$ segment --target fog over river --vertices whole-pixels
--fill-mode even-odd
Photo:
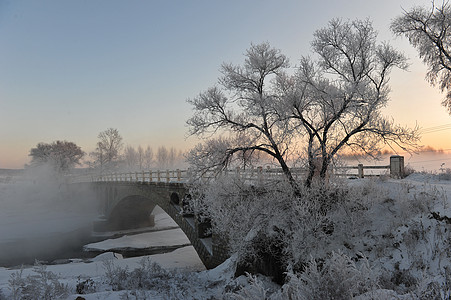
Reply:
[[[45,170],[41,170],[36,174],[27,174],[25,180],[13,180],[9,182],[0,182],[0,266],[24,262],[29,263],[36,255],[42,259],[49,259],[52,253],[65,251],[69,254],[74,246],[84,242],[88,242],[92,226],[92,221],[98,216],[97,203],[92,192],[88,190],[84,190],[74,186],[64,184]]]

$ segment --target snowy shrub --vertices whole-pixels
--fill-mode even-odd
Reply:
[[[223,237],[226,240],[231,253],[237,253],[241,262],[258,260],[262,253],[280,255],[283,251],[284,245],[281,236],[287,233],[287,228],[290,218],[289,212],[294,201],[290,186],[282,182],[274,185],[266,184],[266,186],[245,184],[238,178],[230,176],[219,179],[205,186],[198,186],[193,198],[195,214],[211,218],[213,234]]]
[[[449,282],[440,284],[435,281],[433,281],[428,284],[424,286],[419,287],[415,294],[417,295],[419,299],[426,300],[447,300],[451,299],[451,290],[449,284]]]
[[[268,290],[263,283],[257,276],[247,273],[246,276],[248,280],[246,285],[240,287],[238,291],[234,292],[226,293],[224,296],[224,300],[262,300],[269,299],[269,295]]]
[[[124,290],[147,289],[160,288],[173,276],[169,272],[161,268],[158,264],[151,262],[149,258],[141,259],[139,267],[130,272],[127,267],[123,268],[115,265],[112,260],[104,262],[105,273],[108,283],[114,291]]]
[[[81,276],[78,276],[76,287],[76,293],[79,294],[86,294],[95,293],[96,291],[96,285],[94,281],[90,278],[83,279]]]
[[[403,172],[401,176],[403,178],[404,178],[416,172],[414,168],[409,164],[408,164],[406,165],[405,166]]]
[[[107,280],[107,285],[108,283],[111,287],[113,291],[117,291],[127,289],[127,283],[126,283],[129,277],[129,272],[127,267],[123,268],[120,267],[115,265],[112,260],[108,260],[104,262],[105,276]]]
[[[423,276],[429,278],[448,265],[451,257],[451,228],[446,213],[450,210],[445,191],[426,185],[420,185],[408,181],[400,182],[373,180],[363,180],[336,183],[332,178],[327,186],[313,186],[309,189],[301,187],[298,195],[283,181],[243,183],[240,179],[229,176],[196,188],[192,199],[195,214],[201,213],[211,219],[213,232],[227,240],[231,253],[237,253],[240,264],[245,263],[246,268],[238,268],[236,275],[246,272],[273,275],[262,271],[286,272],[286,283],[279,299],[347,299],[363,294],[362,299],[369,299],[379,283],[381,289],[392,290],[394,295],[415,294],[421,299],[440,294],[442,299],[446,299],[447,288],[443,276],[418,288]],[[243,289],[231,287],[227,292],[238,298],[248,291],[252,295],[262,292],[257,281]],[[372,262],[373,270],[369,269],[368,262],[362,261],[363,256]],[[266,298],[277,299],[277,295],[266,292]]]
[[[240,264],[247,266],[244,271],[259,272],[269,275],[279,275],[285,273],[287,265],[292,265],[301,270],[310,256],[315,253],[319,256],[323,256],[335,249],[328,246],[330,240],[336,233],[345,234],[350,230],[348,226],[337,231],[337,223],[349,220],[342,206],[355,196],[350,194],[346,186],[333,184],[312,186],[313,188],[299,187],[300,191],[296,194],[287,181],[272,181],[245,183],[238,177],[228,176],[219,178],[205,185],[200,185],[191,191],[195,212],[211,219],[213,233],[224,238],[228,243],[231,253],[237,253]],[[354,210],[356,215],[363,205],[355,204],[348,205],[349,210]]]
[[[46,271],[46,267],[37,263],[33,270],[37,275],[29,275],[24,278],[23,275],[23,269],[10,275],[9,284],[13,299],[41,300],[60,299],[64,298],[69,294],[69,290],[67,286],[59,282],[57,275],[50,271]]]
[[[169,271],[164,269],[159,265],[153,262],[148,258],[143,258],[140,262],[139,267],[134,269],[133,271],[129,271],[127,267],[124,268],[114,265],[113,261],[106,261],[104,264],[107,282],[114,291],[128,290],[121,296],[125,299],[146,299],[147,295],[146,291],[152,290],[165,295],[165,298],[172,299],[189,299],[190,290],[203,285],[195,273],[182,273],[175,271]]]
[[[417,285],[418,281],[412,274],[411,270],[403,269],[399,268],[399,263],[395,263],[395,271],[384,270],[384,271],[379,278],[380,285],[384,288],[394,290],[399,293],[406,293],[414,290]]]
[[[442,180],[451,180],[451,168],[445,168],[447,169],[441,168],[441,173],[439,175],[439,179]]]
[[[347,299],[351,299],[356,296],[372,290],[377,287],[377,276],[371,269],[367,260],[362,258],[359,268],[354,261],[346,255],[339,252],[332,252],[332,256],[320,265],[316,260],[312,258],[307,265],[304,271],[300,275],[289,273],[288,278],[288,282],[282,287],[282,291],[279,295],[280,299],[306,300]]]

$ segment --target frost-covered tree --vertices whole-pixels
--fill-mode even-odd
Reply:
[[[169,157],[169,153],[168,149],[164,146],[160,146],[157,151],[156,156],[158,167],[163,168],[167,168],[169,164],[169,160],[168,162]]]
[[[154,161],[154,153],[151,147],[149,146],[148,145],[144,153],[144,155],[143,168],[150,169]]]
[[[127,146],[124,151],[123,160],[124,158],[124,163],[127,169],[130,170],[135,170],[138,164],[139,156],[138,152],[131,146]]]
[[[324,179],[334,156],[344,148],[373,155],[385,144],[395,144],[404,149],[415,147],[418,137],[416,130],[400,127],[391,120],[382,116],[381,109],[386,106],[389,99],[389,73],[394,68],[406,69],[406,58],[387,43],[376,43],[377,34],[369,20],[343,21],[335,18],[324,28],[316,31],[311,45],[316,61],[311,57],[303,57],[295,76],[279,77],[281,96],[285,105],[280,114],[285,114],[305,137],[309,171],[306,182],[309,187],[315,170],[319,171],[320,177]]]
[[[144,166],[145,156],[145,152],[141,145],[139,145],[136,151],[137,153],[137,165],[140,171],[141,170],[142,170]]]
[[[293,141],[305,145],[309,170],[305,185],[310,187],[315,170],[324,179],[335,155],[345,149],[363,152],[372,156],[384,145],[397,145],[404,149],[414,148],[418,139],[417,131],[396,125],[393,121],[382,116],[381,110],[389,101],[389,73],[394,68],[406,69],[407,65],[404,56],[386,43],[376,43],[377,34],[369,20],[343,21],[335,19],[326,27],[315,32],[312,47],[316,59],[307,56],[302,58],[295,74],[288,74],[288,59],[267,43],[252,46],[247,52],[245,62],[241,67],[223,63],[219,84],[189,101],[194,107],[194,115],[188,122],[191,134],[204,136],[229,134],[228,138],[220,137],[198,146],[191,151],[188,160],[202,170],[226,167],[236,156],[249,158],[249,153],[260,152],[270,156],[277,162],[292,185],[296,186],[287,161],[288,154],[293,153]]]
[[[177,150],[176,148],[172,147],[168,149],[166,146],[161,146],[157,148],[156,157],[156,161],[157,165],[159,168],[168,169],[172,169],[178,164],[179,164],[183,156],[182,152]]]
[[[426,77],[429,82],[433,85],[439,86],[442,92],[447,91],[446,97],[442,103],[448,110],[451,115],[451,17],[451,7],[447,1],[443,1],[441,5],[437,6],[432,0],[432,7],[428,8],[418,6],[414,7],[409,11],[404,11],[403,15],[396,18],[391,25],[391,29],[395,34],[407,37],[409,41],[417,50],[422,61],[429,67]]]
[[[201,173],[211,169],[220,170],[227,167],[236,157],[246,156],[253,152],[262,152],[273,158],[280,166],[290,183],[296,185],[286,160],[293,133],[289,128],[289,123],[282,119],[280,113],[280,99],[278,98],[275,78],[281,75],[289,65],[287,57],[267,43],[253,45],[246,51],[244,64],[240,65],[224,63],[221,68],[222,77],[219,78],[218,84],[188,101],[193,106],[194,114],[187,122],[190,134],[213,139],[204,145],[199,145],[190,152],[188,160],[200,162],[196,165]],[[209,154],[205,151],[213,146],[218,152]],[[229,138],[217,137],[228,134]],[[203,156],[206,160],[201,163]]]
[[[136,149],[131,146],[127,146],[124,151],[123,157],[123,161],[124,165],[128,170],[133,171],[149,169],[151,168],[154,162],[154,154],[152,149],[149,145],[145,150],[140,144]]]
[[[121,153],[123,146],[122,137],[117,129],[109,128],[104,131],[99,133],[98,138],[97,146],[95,151],[91,155],[95,160],[94,165],[98,167],[102,170],[108,169],[115,168],[120,159]]]
[[[31,149],[29,155],[32,158],[31,163],[32,166],[35,166],[47,164],[51,165],[56,171],[61,172],[66,172],[78,164],[85,154],[78,145],[72,142],[62,141],[58,140],[49,144],[45,143],[38,143],[36,147]]]

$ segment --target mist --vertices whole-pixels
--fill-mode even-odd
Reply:
[[[49,260],[57,253],[66,251],[68,255],[81,243],[89,238],[91,232],[93,220],[98,216],[97,202],[94,193],[90,190],[89,185],[70,184],[65,177],[57,173],[49,166],[40,166],[27,169],[20,175],[6,178],[5,172],[0,172],[0,193],[0,259],[0,266],[8,266],[25,263],[33,263],[35,259],[42,260]]]

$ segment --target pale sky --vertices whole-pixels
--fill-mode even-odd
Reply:
[[[415,4],[429,7],[431,1],[393,0],[365,1],[360,0],[282,1],[266,0],[190,1],[63,0],[44,1],[0,0],[0,168],[22,168],[29,160],[28,153],[37,143],[64,140],[74,142],[86,152],[94,150],[98,133],[110,127],[118,129],[127,145],[157,147],[163,145],[185,150],[198,142],[195,138],[186,139],[186,121],[193,113],[186,101],[216,83],[221,62],[242,63],[245,50],[252,44],[267,41],[288,56],[295,65],[302,55],[310,54],[310,42],[315,30],[326,26],[328,21],[335,17],[346,19],[371,18],[381,40],[388,40],[410,58],[410,72],[395,71],[391,77],[392,99],[384,113],[403,125],[418,125],[425,128],[451,123],[451,118],[441,104],[442,94],[424,80],[426,68],[418,58],[416,52],[405,39],[394,37],[389,30],[391,20],[402,13],[402,8],[409,9]],[[451,149],[451,130],[445,130],[423,136],[422,143],[436,148]]]

